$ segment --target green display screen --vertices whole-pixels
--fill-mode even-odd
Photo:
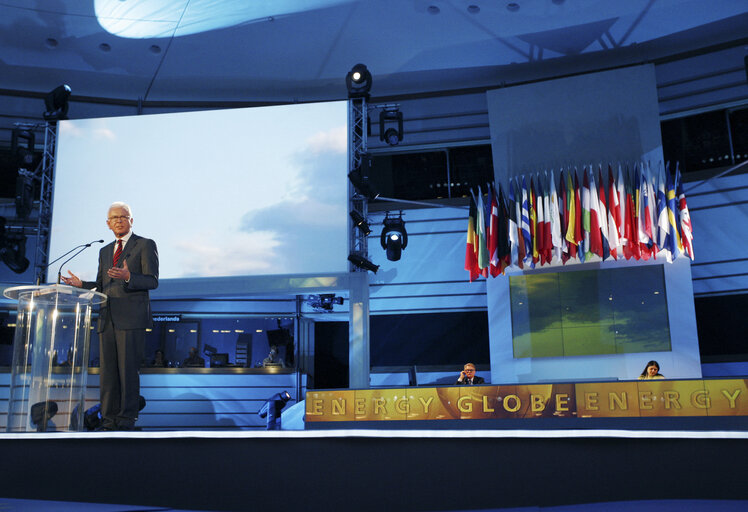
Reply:
[[[575,356],[666,351],[671,350],[664,272],[660,264],[647,266],[600,270],[585,270],[515,276],[510,277],[513,348],[514,358]]]

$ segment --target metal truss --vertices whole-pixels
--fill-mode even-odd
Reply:
[[[349,165],[348,172],[367,172],[364,168],[367,158],[367,103],[365,98],[353,98],[349,100],[348,117],[348,125],[350,130],[348,147]],[[367,236],[362,233],[349,218],[349,253],[368,258],[368,249]],[[349,206],[351,211],[357,211],[365,220],[368,215],[368,201],[366,196],[361,195],[349,180]],[[359,268],[351,264],[350,271],[367,272],[367,270]]]
[[[46,122],[44,128],[44,142],[43,157],[34,174],[40,185],[40,193],[36,248],[34,264],[36,270],[37,282],[43,282],[49,258],[48,254],[51,226],[53,187],[53,177],[55,165],[55,160],[57,136],[57,122]]]

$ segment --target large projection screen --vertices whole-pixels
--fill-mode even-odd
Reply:
[[[347,102],[309,104],[141,116],[60,121],[54,187],[50,261],[80,244],[103,238],[107,244],[114,239],[105,222],[110,203],[122,200],[132,206],[135,233],[155,240],[160,254],[160,278],[181,278],[250,275],[338,273],[347,271]],[[64,274],[70,270],[83,279],[95,280],[100,244],[95,244],[62,269]],[[59,263],[49,267],[48,280],[56,280]]]

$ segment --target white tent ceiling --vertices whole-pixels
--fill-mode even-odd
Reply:
[[[0,0],[0,93],[47,92],[61,83],[71,84],[73,96],[128,101],[288,102],[346,98],[344,76],[356,62],[366,63],[374,76],[372,95],[381,97],[478,87],[653,60],[714,45],[738,42],[748,34],[748,2],[733,0],[514,0],[155,0]]]

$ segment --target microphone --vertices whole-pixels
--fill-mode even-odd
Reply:
[[[105,241],[102,239],[91,242],[87,244],[83,244],[75,247],[61,256],[49,263],[47,267],[56,262],[77,249],[81,249],[68,259],[61,264],[58,273],[57,283],[59,286],[61,279],[61,272],[63,267],[69,262],[86,249],[91,246],[95,243],[102,243]]]

